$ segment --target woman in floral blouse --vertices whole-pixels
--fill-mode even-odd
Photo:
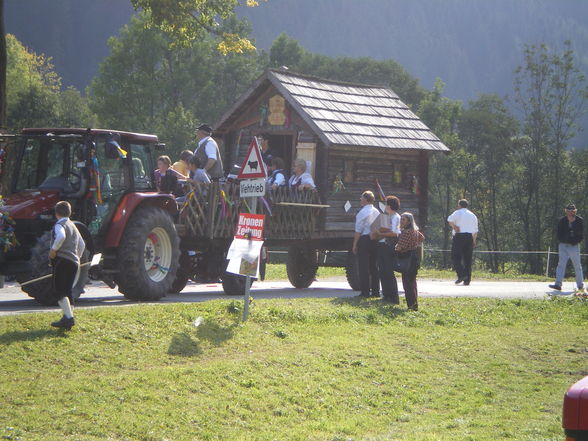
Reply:
[[[395,248],[397,254],[407,253],[412,253],[411,260],[411,265],[409,271],[402,273],[402,280],[406,301],[409,309],[414,311],[418,310],[418,296],[416,279],[418,268],[416,255],[415,251],[420,243],[424,242],[424,237],[417,226],[411,213],[406,212],[401,215],[400,226],[401,232],[398,238],[398,242]]]

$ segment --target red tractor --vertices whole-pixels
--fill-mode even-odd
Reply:
[[[177,211],[177,205],[172,195],[157,193],[152,174],[156,167],[156,159],[164,145],[159,143],[157,136],[109,130],[52,128],[48,129],[24,129],[21,134],[10,139],[9,155],[15,155],[7,162],[11,176],[10,186],[5,193],[3,210],[14,220],[14,232],[18,242],[16,246],[0,250],[0,275],[15,276],[19,284],[49,274],[48,254],[54,217],[53,207],[60,200],[69,200],[73,209],[72,217],[87,244],[87,252],[82,260],[87,263],[95,253],[101,253],[100,264],[92,269],[94,275],[112,287],[116,286],[125,297],[137,300],[157,300],[170,290],[176,277],[180,253],[179,240],[174,221]],[[49,304],[50,278],[22,286],[27,294],[43,304]],[[79,296],[88,278],[89,265],[86,265],[74,289],[74,296]]]

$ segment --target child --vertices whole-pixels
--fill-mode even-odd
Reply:
[[[171,164],[170,158],[166,155],[162,155],[157,159],[158,168],[154,172],[156,186],[158,191],[164,193],[172,193],[176,190],[178,179],[184,179],[187,177],[170,168]]]
[[[63,312],[62,318],[58,321],[51,323],[51,326],[60,328],[71,329],[75,324],[72,307],[70,301],[72,298],[72,287],[79,268],[80,260],[85,248],[85,244],[76,226],[69,218],[71,215],[71,205],[66,201],[59,201],[55,207],[55,215],[57,219],[53,232],[53,240],[49,254],[49,258],[53,268],[52,279],[52,288],[53,294]]]
[[[202,166],[200,159],[194,155],[190,159],[188,163],[190,174],[189,172],[189,177],[188,181],[194,183],[204,183],[208,184],[211,182],[210,178]]]
[[[189,167],[189,161],[193,154],[191,150],[185,150],[181,152],[179,161],[176,162],[170,167],[186,177],[188,175]]]

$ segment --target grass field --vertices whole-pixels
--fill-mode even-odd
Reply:
[[[30,314],[0,317],[0,440],[140,440],[144,441],[223,440],[402,440],[551,441],[562,440],[561,417],[562,396],[568,386],[588,373],[588,345],[586,341],[588,302],[565,300],[420,299],[420,312],[411,312],[373,300],[345,299],[280,299],[253,301],[249,322],[241,323],[241,302],[220,300],[195,304],[174,304],[78,310],[78,326],[68,333],[48,328],[55,314]],[[196,328],[192,322],[200,315],[205,320]]]
[[[475,280],[514,280],[537,281],[543,282],[548,281],[554,280],[541,275],[527,274],[522,274],[514,272],[504,274],[502,273],[492,273],[478,270],[474,270],[471,277]],[[452,280],[456,278],[455,272],[450,270],[439,270],[435,269],[421,268],[419,271],[419,278],[438,279],[443,279]],[[266,280],[287,280],[286,266],[283,264],[267,264]],[[337,267],[319,267],[317,275],[318,280],[334,277],[345,277],[345,268]]]

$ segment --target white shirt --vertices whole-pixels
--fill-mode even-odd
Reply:
[[[473,234],[478,233],[478,220],[476,215],[466,208],[462,208],[455,211],[448,217],[447,221],[452,222],[458,227],[460,233],[469,233]],[[456,235],[455,230],[453,230],[453,235]]]
[[[292,175],[288,182],[289,187],[292,187],[298,185],[309,185],[313,188],[315,188],[315,185],[312,177],[309,172],[305,172],[300,175],[301,176]]]
[[[218,160],[217,159],[217,151],[218,147],[215,140],[209,136],[207,136],[199,141],[198,146],[198,147],[194,153],[203,145],[204,145],[206,156],[210,159]]]
[[[200,168],[196,169],[193,176],[193,180],[197,182],[207,183],[207,184],[211,183],[211,181],[208,175],[204,169],[203,168]]]
[[[356,216],[355,231],[361,235],[370,235],[370,226],[374,221],[381,213],[371,204],[367,204],[360,210]]]
[[[389,228],[394,234],[400,235],[401,230],[400,229],[400,222],[401,216],[397,213],[391,214],[384,213],[382,219],[382,227]],[[382,238],[379,242],[385,243],[387,238]]]
[[[286,180],[284,175],[281,170],[277,170],[277,171],[274,175],[274,172],[271,173],[266,180],[269,186],[270,185],[276,184],[278,187],[287,185],[286,184]]]

